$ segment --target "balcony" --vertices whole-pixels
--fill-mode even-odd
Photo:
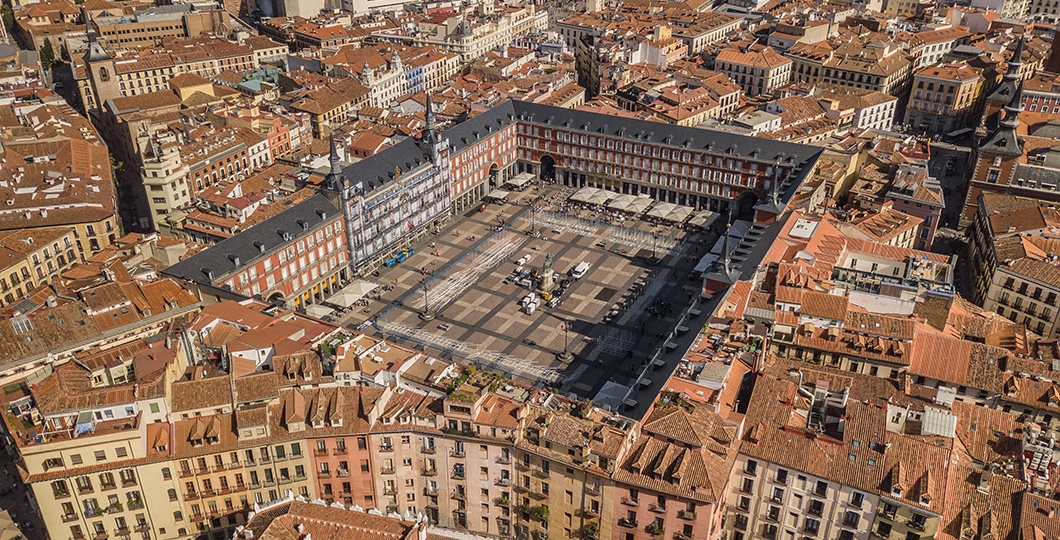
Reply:
[[[438,494],[437,486],[425,486],[423,492],[425,496],[437,496]]]
[[[460,490],[453,490],[452,495],[451,493],[451,498],[457,500],[466,500],[466,495],[464,491]]]
[[[548,540],[548,533],[544,531],[533,531],[532,536],[533,540]]]
[[[432,446],[426,446],[426,445],[421,448],[421,453],[428,454],[435,454],[436,452],[436,447]]]
[[[190,520],[193,522],[198,522],[203,521],[207,518],[206,517],[205,515],[200,513],[201,514],[194,514],[190,516]]]
[[[637,528],[638,524],[636,519],[620,518],[618,522],[620,526],[628,528]]]
[[[548,494],[544,492],[536,490],[532,490],[530,493],[531,498],[539,500],[544,500],[548,498]]]
[[[341,469],[341,468],[337,470],[337,476],[342,477],[347,477],[350,475],[350,471],[347,469]]]
[[[74,521],[78,519],[78,518],[77,514],[73,513],[69,514],[65,514],[62,516],[62,520],[64,523]]]
[[[137,532],[141,533],[146,532],[150,530],[150,525],[145,522],[143,523],[138,523],[135,528],[134,530]]]
[[[435,476],[438,474],[437,469],[431,468],[424,468],[426,469],[422,469],[422,474],[425,476]]]
[[[127,505],[129,510],[136,510],[144,508],[144,502],[140,499],[128,501]]]
[[[464,480],[465,478],[465,473],[464,471],[460,471],[454,470],[452,473],[451,478],[453,479],[460,480]]]
[[[395,472],[395,470],[393,466],[382,466],[380,470],[382,475],[383,474],[387,474],[387,475],[396,473]]]
[[[346,455],[348,452],[348,448],[344,446],[342,447],[337,447],[332,450],[333,455]]]
[[[67,490],[53,490],[53,496],[55,499],[59,499],[66,498],[70,496],[70,492]]]
[[[314,455],[317,456],[327,456],[329,451],[325,448],[319,448],[319,447],[314,449]]]
[[[127,536],[129,535],[131,531],[127,525],[126,527],[115,528],[114,534],[120,537],[123,536]]]
[[[279,481],[279,485],[283,485],[288,484],[292,482],[292,479],[288,476],[280,476]]]
[[[109,538],[109,536],[106,532],[96,531],[95,531],[93,535],[93,539],[96,540],[102,540],[108,538]]]
[[[664,505],[660,505],[656,503],[649,503],[648,508],[651,512],[659,513],[664,514],[666,513],[666,509]]]
[[[331,474],[330,470],[326,471],[318,471],[317,473],[317,477],[322,479],[331,478]]]
[[[523,471],[529,471],[530,469],[530,465],[526,463],[521,461],[517,461],[515,464],[515,468],[518,470]]]
[[[599,486],[590,485],[586,485],[584,489],[587,494],[599,496],[601,494]]]
[[[285,453],[284,455],[278,455],[274,457],[274,461],[277,462],[281,462],[286,461],[288,458]]]
[[[532,472],[532,475],[539,478],[549,478],[551,473],[547,470],[542,469],[534,468]]]
[[[394,485],[385,485],[383,489],[383,493],[386,495],[395,495],[396,493],[396,486]]]
[[[678,515],[681,519],[690,520],[696,520],[696,515],[695,511],[681,510]]]
[[[454,450],[450,452],[450,456],[454,457],[455,458],[464,458],[465,456],[465,451],[460,451]]]
[[[579,510],[580,514],[585,517],[592,518],[596,518],[600,516],[599,511],[589,508],[587,509],[583,509]]]
[[[78,487],[78,493],[82,495],[90,494],[94,492],[94,489],[90,486],[82,486]]]
[[[520,485],[518,484],[513,486],[513,490],[517,493],[528,493],[529,491],[529,487],[524,485]]]
[[[499,478],[495,481],[495,485],[503,487],[506,487],[510,485],[510,479],[508,478]]]
[[[503,464],[505,465],[510,464],[511,460],[510,461],[510,456],[502,456],[504,455],[496,457],[496,462],[499,464]]]
[[[260,464],[268,464],[272,461],[271,460],[269,456],[260,456],[259,461]]]
[[[184,498],[193,500],[199,498],[199,494],[198,493],[193,491],[190,491],[185,493]]]
[[[381,444],[379,448],[379,451],[384,452],[393,452],[394,448],[393,445],[385,445]]]
[[[907,524],[910,528],[921,531],[924,531],[927,522],[920,522],[912,520],[908,520]]]
[[[182,478],[189,477],[193,475],[193,471],[189,469],[182,469],[178,471],[178,476]]]
[[[242,463],[238,461],[231,461],[233,462],[229,462],[226,466],[227,469],[232,470],[242,468]]]
[[[129,487],[137,485],[137,482],[135,478],[123,478],[121,481],[123,487]]]
[[[635,507],[639,506],[639,500],[635,498],[627,497],[629,496],[624,496],[621,500],[622,504]]]

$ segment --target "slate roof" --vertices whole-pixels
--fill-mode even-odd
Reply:
[[[317,195],[288,209],[267,220],[163,270],[165,275],[198,283],[216,286],[231,275],[278,250],[297,243],[300,239],[316,232],[320,227],[341,215],[341,211],[324,195]],[[298,225],[299,220],[310,224],[305,231]],[[281,232],[290,233],[290,240],[283,240]],[[258,249],[258,245],[264,246],[264,252]],[[212,280],[207,271],[212,272]],[[240,264],[235,264],[237,258]]]

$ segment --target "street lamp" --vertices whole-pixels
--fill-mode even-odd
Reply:
[[[565,362],[569,362],[573,356],[569,351],[569,335],[568,333],[570,324],[566,321],[561,321],[561,325],[563,329],[564,333],[564,345],[563,352],[557,355],[558,359]]]
[[[420,318],[425,321],[429,321],[434,319],[435,315],[430,311],[428,301],[428,285],[425,279],[423,281],[423,288],[422,286],[424,301],[424,309],[420,314]]]

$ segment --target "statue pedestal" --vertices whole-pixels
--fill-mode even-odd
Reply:
[[[547,268],[542,272],[541,289],[542,291],[551,293],[556,287],[555,278],[555,271],[551,268]]]

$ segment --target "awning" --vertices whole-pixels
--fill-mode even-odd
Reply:
[[[618,194],[606,205],[610,209],[625,212],[630,214],[637,215],[642,213],[649,208],[653,201],[650,197],[644,196],[637,196],[625,194]]]
[[[331,308],[323,305],[317,304],[311,304],[306,307],[306,313],[310,316],[319,319],[331,314],[335,311]]]
[[[665,202],[659,202],[647,213],[647,216],[658,219],[677,223],[681,223],[690,216],[694,211],[691,207]]]
[[[709,228],[718,218],[720,214],[718,213],[705,210],[701,210],[693,215],[687,222],[688,225],[704,228]]]
[[[324,301],[327,303],[344,307],[348,307],[364,297],[374,290],[378,285],[369,281],[359,280],[348,285]],[[307,307],[307,313],[309,312]]]
[[[506,182],[505,185],[514,188],[519,189],[523,187],[532,182],[536,177],[531,173],[524,172],[517,175]]]
[[[590,187],[584,187],[570,197],[570,200],[581,203],[597,205],[604,205],[618,194],[602,189]]]
[[[486,197],[490,199],[501,201],[505,201],[510,194],[510,192],[508,191],[497,189],[490,192]]]

